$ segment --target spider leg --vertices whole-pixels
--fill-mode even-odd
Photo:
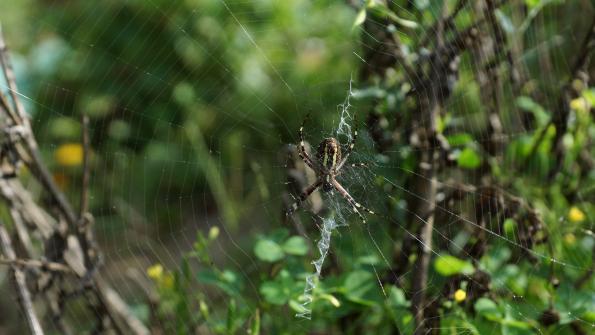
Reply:
[[[308,115],[303,121],[299,129],[299,133],[300,143],[298,147],[298,154],[305,164],[309,166],[311,169],[315,170],[314,165],[308,153],[306,152],[305,147],[305,143],[304,139],[303,130],[305,123],[308,118]]]
[[[366,220],[361,211],[362,210],[369,213],[370,214],[376,214],[376,213],[362,205],[353,199],[353,197],[344,189],[340,183],[333,178],[332,183],[333,187],[343,196],[352,207],[353,211],[358,215],[364,224],[366,223]]]
[[[316,182],[305,189],[300,195],[296,202],[293,203],[289,208],[286,213],[286,215],[290,216],[291,215],[297,210],[301,207],[302,204],[308,197],[311,194],[322,184],[322,180],[317,180]]]

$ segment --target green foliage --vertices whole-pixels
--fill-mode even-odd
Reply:
[[[303,256],[307,254],[309,248],[306,241],[303,237],[297,236],[293,236],[286,240],[282,247],[283,251],[288,254],[293,255],[299,256]]]
[[[301,287],[291,277],[290,273],[286,270],[281,270],[273,281],[265,281],[260,287],[260,292],[268,303],[275,305],[282,305],[287,304],[291,297],[295,297],[301,293]]]
[[[444,276],[451,276],[457,274],[471,274],[474,270],[473,265],[469,262],[450,255],[442,255],[435,259],[434,265],[435,271]]]
[[[479,155],[471,148],[467,147],[460,152],[457,159],[457,162],[460,167],[468,169],[474,169],[480,166],[481,162],[481,159]]]
[[[255,243],[254,252],[259,259],[264,261],[271,262],[275,262],[283,258],[284,254],[283,250],[280,245],[275,242],[271,240],[266,239],[262,239]]]

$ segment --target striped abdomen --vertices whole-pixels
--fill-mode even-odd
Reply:
[[[331,182],[331,178],[336,172],[336,167],[340,164],[341,160],[341,150],[339,142],[334,138],[330,137],[323,140],[320,144],[318,148],[317,157],[317,162],[320,166],[321,171],[321,176],[320,176],[323,180],[322,190],[326,192],[330,191],[333,188]]]

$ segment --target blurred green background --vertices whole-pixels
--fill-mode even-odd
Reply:
[[[240,216],[254,217],[263,201],[273,201],[283,188],[283,160],[277,157],[284,145],[295,142],[298,125],[308,111],[316,111],[313,123],[336,118],[336,107],[347,95],[354,59],[355,34],[352,30],[354,11],[340,2],[278,1],[230,2],[208,1],[63,1],[3,3],[3,27],[12,48],[21,87],[28,97],[27,101],[38,137],[56,174],[67,192],[77,195],[78,163],[61,162],[57,153],[63,144],[81,142],[80,116],[82,112],[91,118],[92,146],[95,154],[92,185],[92,207],[102,231],[113,241],[129,226],[122,223],[122,213],[130,205],[148,221],[152,233],[177,231],[197,215],[209,215],[219,206],[225,219],[236,229]],[[256,173],[266,177],[253,178]],[[265,185],[256,185],[262,179]]]

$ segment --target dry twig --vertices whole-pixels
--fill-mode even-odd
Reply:
[[[4,176],[0,180],[0,196],[9,208],[20,239],[28,255],[26,259],[19,259],[12,249],[9,236],[4,227],[0,225],[3,251],[6,258],[0,261],[11,266],[17,280],[19,299],[23,306],[32,334],[42,334],[42,328],[32,308],[31,296],[25,286],[24,274],[20,268],[25,267],[48,271],[52,273],[77,273],[67,279],[79,281],[74,286],[80,287],[80,291],[68,293],[59,288],[58,296],[76,296],[87,291],[97,302],[97,306],[90,302],[89,307],[98,317],[98,329],[104,329],[106,324],[118,333],[148,334],[148,330],[131,312],[119,295],[105,282],[97,271],[99,252],[89,226],[92,220],[88,212],[89,155],[88,120],[83,120],[84,167],[80,214],[76,215],[70,203],[55,183],[49,171],[43,162],[24,107],[20,100],[14,73],[9,61],[6,44],[0,30],[0,66],[8,84],[12,104],[0,92],[0,113],[6,145],[2,148],[6,148],[17,156],[14,162],[10,161],[16,177],[18,170],[18,163],[22,161],[53,201],[52,205],[59,211],[55,218],[37,204],[16,178],[8,179]],[[29,239],[28,228],[38,230],[43,240],[45,260],[30,259],[35,252]],[[57,304],[53,301],[46,301],[55,318],[61,319],[63,301]],[[66,280],[66,277],[51,277],[48,286],[57,281]],[[52,299],[50,295],[45,294],[46,299]],[[59,327],[64,330],[68,327]]]
[[[43,330],[33,306],[31,295],[27,287],[25,273],[16,264],[12,264],[11,269],[14,282],[17,289],[18,300],[26,319],[31,334],[40,335],[44,334]],[[11,261],[16,261],[16,255],[12,245],[11,239],[2,222],[0,222],[0,247],[4,255]]]

